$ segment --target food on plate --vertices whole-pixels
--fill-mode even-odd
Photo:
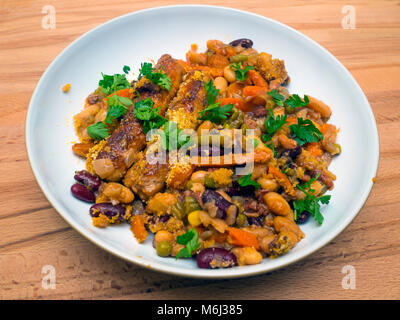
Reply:
[[[255,51],[251,39],[239,39],[226,44],[218,40],[208,40],[206,52],[199,52],[197,45],[192,45],[184,60],[176,59],[167,54],[162,55],[155,65],[148,62],[142,63],[136,80],[128,80],[130,66],[123,66],[123,73],[111,75],[103,74],[97,89],[87,97],[83,110],[74,116],[75,129],[80,141],[71,147],[75,154],[86,159],[86,170],[76,171],[71,192],[76,198],[94,204],[88,209],[94,225],[100,228],[127,222],[138,243],[148,242],[150,232],[154,235],[152,246],[159,257],[195,258],[199,268],[222,268],[258,264],[266,257],[275,258],[287,253],[306,236],[299,226],[312,218],[320,225],[324,219],[321,208],[329,203],[331,196],[324,193],[333,189],[336,176],[327,169],[333,158],[342,152],[336,140],[339,129],[328,121],[332,113],[329,106],[316,98],[306,95],[291,94],[286,87],[290,79],[283,60],[275,59],[268,53]]]

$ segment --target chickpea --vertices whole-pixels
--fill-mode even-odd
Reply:
[[[101,186],[98,198],[97,199],[97,203],[103,202],[122,203],[129,203],[133,201],[134,199],[134,195],[131,190],[121,184],[114,182],[108,182],[110,183],[105,183]]]
[[[270,254],[271,253],[270,244],[275,240],[276,236],[274,235],[268,235],[264,237],[259,241],[260,246],[262,251],[268,254]]]
[[[277,215],[284,216],[288,215],[291,211],[290,207],[287,201],[279,194],[275,192],[268,192],[270,193],[266,193],[263,197],[264,201],[268,207],[273,213]]]
[[[155,235],[154,240],[154,244],[156,247],[158,243],[164,241],[170,242],[171,244],[174,240],[174,238],[173,234],[168,231],[164,230],[159,230]]]
[[[207,174],[207,172],[203,170],[201,170],[193,173],[190,180],[194,183],[200,183],[204,184],[205,177]]]
[[[259,264],[262,260],[262,255],[253,247],[245,247],[241,248],[237,247],[232,250],[232,252],[236,255],[238,262],[239,265],[250,265]]]
[[[227,81],[231,83],[236,81],[236,76],[234,70],[232,70],[229,66],[229,65],[224,68],[224,76]]]
[[[223,77],[216,77],[214,80],[214,86],[221,91],[219,92],[222,93],[226,91],[228,84],[227,80]]]
[[[279,186],[279,185],[275,180],[262,177],[257,180],[257,181],[261,186],[262,189],[266,189],[270,191],[274,191],[278,190]]]

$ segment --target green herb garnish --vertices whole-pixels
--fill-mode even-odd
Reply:
[[[130,70],[131,70],[129,66],[124,65],[123,70],[124,73],[127,74],[128,74]]]
[[[101,140],[108,137],[109,135],[108,129],[106,125],[102,122],[100,121],[88,127],[87,130],[88,135],[94,139],[95,140]]]
[[[289,108],[304,107],[308,105],[309,103],[309,99],[307,95],[304,95],[304,101],[296,94],[294,94],[290,96],[285,100],[285,103]]]
[[[180,249],[180,250],[176,256],[176,259],[181,258],[190,258],[195,250],[200,246],[200,243],[198,237],[198,233],[196,229],[195,228],[191,228],[185,233],[181,235],[177,236],[177,243],[183,245],[185,245],[185,248]]]
[[[298,118],[298,122],[299,123],[290,125],[290,131],[293,136],[293,138],[297,141],[299,145],[303,145],[306,143],[318,142],[319,140],[323,140],[323,135],[313,123],[312,121],[308,119]]]
[[[268,95],[270,95],[273,99],[273,100],[277,106],[283,106],[284,104],[284,100],[285,100],[284,96],[279,93],[276,89],[274,89],[270,91],[269,90]]]
[[[107,75],[102,73],[102,77],[104,78],[99,81],[99,87],[100,85],[102,91],[107,95],[109,95],[113,92],[120,90],[125,89],[130,87],[130,84],[126,78],[125,74],[121,74]]]
[[[229,115],[233,108],[233,105],[231,104],[220,106],[220,102],[215,103],[220,91],[213,85],[213,83],[211,79],[207,84],[205,81],[204,86],[206,91],[206,95],[207,107],[203,110],[198,113],[202,116],[197,119],[205,121],[208,120],[219,125],[223,119],[227,119]]]
[[[145,76],[149,80],[163,88],[169,91],[171,88],[171,81],[170,77],[166,74],[162,72],[162,67],[159,72],[155,72],[155,70],[152,65],[152,63],[148,63],[146,62],[141,64],[141,67],[139,71],[139,79],[142,75]]]
[[[169,121],[165,123],[164,127],[164,131],[165,139],[161,139],[161,144],[163,148],[163,149],[171,151],[172,150],[179,149],[184,145],[190,141],[190,136],[186,134],[184,134],[182,129],[179,129],[176,122],[173,122]]]
[[[286,123],[287,115],[281,116],[283,115],[278,115],[275,119],[272,109],[269,109],[269,115],[267,119],[266,119],[264,123],[264,127],[267,133],[262,135],[262,141],[265,142],[269,141],[275,133],[276,132]]]
[[[243,187],[248,186],[253,186],[257,189],[258,189],[262,186],[259,183],[251,179],[252,175],[252,173],[249,174],[244,176],[238,179],[238,181],[239,185]]]
[[[167,120],[159,114],[160,107],[154,109],[154,102],[149,98],[144,100],[140,99],[135,104],[134,111],[134,116],[135,118],[143,121],[143,125],[144,131],[147,134],[150,130],[159,128],[167,122]]]
[[[245,81],[247,77],[247,74],[249,70],[253,70],[255,68],[252,66],[248,66],[242,69],[242,64],[240,61],[239,63],[235,63],[230,65],[230,68],[235,71],[236,80],[241,81]]]
[[[311,179],[307,182],[302,185],[297,185],[297,188],[307,195],[304,200],[296,200],[294,203],[294,219],[297,220],[298,216],[304,211],[309,212],[317,222],[320,226],[323,222],[324,218],[320,210],[320,204],[328,204],[330,200],[331,196],[329,195],[324,195],[320,197],[316,197],[316,196],[312,194],[315,190],[311,189],[311,183],[317,180],[320,174],[319,172],[316,177]]]

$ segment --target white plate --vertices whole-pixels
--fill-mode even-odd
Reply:
[[[379,143],[375,120],[367,99],[354,79],[341,63],[325,49],[307,37],[283,24],[255,14],[226,8],[209,6],[170,6],[136,12],[114,19],[88,32],[68,46],[51,64],[41,78],[31,99],[26,122],[26,140],[28,153],[32,168],[39,185],[50,202],[69,224],[94,243],[117,256],[142,266],[164,272],[183,276],[209,278],[229,278],[259,274],[285,266],[301,259],[325,245],[341,232],[357,214],[366,200],[373,184],[372,179],[376,173],[379,155]],[[96,88],[101,72],[109,74],[121,73],[123,65],[131,65],[136,72],[141,62],[158,59],[161,54],[168,53],[177,58],[183,58],[192,43],[197,43],[203,51],[207,39],[218,39],[227,42],[244,37],[252,39],[256,50],[265,51],[280,59],[284,59],[292,82],[289,87],[290,93],[309,94],[322,100],[332,108],[333,112],[330,122],[340,127],[338,141],[342,146],[342,154],[334,160],[330,167],[337,177],[330,205],[323,209],[325,220],[321,227],[311,220],[301,228],[307,236],[288,254],[273,260],[265,258],[260,265],[213,270],[198,269],[194,259],[180,260],[157,257],[149,239],[142,245],[137,243],[127,225],[123,225],[101,229],[93,227],[88,211],[90,206],[72,197],[70,191],[75,170],[84,168],[84,162],[71,152],[71,142],[77,139],[74,130],[72,116],[80,111],[88,94]],[[60,88],[67,83],[72,83],[71,91],[66,94]]]

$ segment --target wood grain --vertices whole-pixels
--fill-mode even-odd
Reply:
[[[167,0],[151,1],[108,1],[102,0],[66,1],[0,0],[0,109],[0,286],[0,299],[48,298],[53,299],[84,299],[101,298],[124,299],[186,299],[190,298],[243,299],[341,299],[400,298],[400,218],[399,213],[400,193],[400,1],[273,1],[259,0],[199,1],[204,4],[224,5],[257,13],[280,21],[311,37],[332,52],[352,73],[368,97],[377,121],[380,135],[381,151],[377,181],[364,208],[348,228],[327,246],[302,261],[273,273],[245,279],[214,281],[186,279],[157,273],[134,266],[111,255],[96,247],[73,230],[53,209],[39,189],[29,165],[25,148],[24,125],[28,103],[37,82],[47,66],[70,42],[94,27],[110,19],[132,11],[173,3]],[[42,6],[52,3],[56,10],[56,30],[45,30],[41,28]],[[349,4],[356,7],[356,30],[345,30],[341,28],[342,7]],[[47,264],[55,266],[57,279],[55,291],[42,289],[42,267]],[[344,290],[341,285],[343,275],[341,271],[344,265],[353,265],[356,269],[356,290]]]

